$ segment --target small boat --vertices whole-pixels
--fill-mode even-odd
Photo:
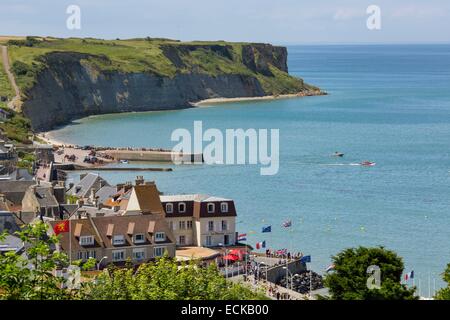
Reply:
[[[344,153],[341,153],[336,151],[333,155],[339,157],[343,157],[344,155]]]
[[[375,166],[376,164],[376,163],[368,161],[364,161],[360,163],[360,165],[365,166]]]
[[[128,160],[120,160],[120,163],[124,164],[128,164]]]

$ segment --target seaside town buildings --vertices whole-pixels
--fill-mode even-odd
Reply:
[[[221,254],[223,247],[236,245],[236,212],[234,201],[230,199],[198,194],[180,195],[163,195],[153,181],[146,181],[139,175],[134,182],[127,182],[113,186],[97,174],[87,173],[80,176],[80,181],[67,187],[63,182],[47,182],[39,180],[21,181],[0,181],[0,209],[7,211],[22,224],[40,220],[45,221],[50,226],[49,233],[53,233],[54,227],[62,221],[69,221],[69,230],[60,234],[61,240],[57,249],[66,252],[73,261],[94,258],[104,266],[110,263],[121,265],[128,260],[134,264],[150,261],[165,254],[185,260],[195,258],[205,261],[215,261]],[[68,203],[69,198],[73,203]]]

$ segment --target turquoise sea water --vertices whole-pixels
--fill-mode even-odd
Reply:
[[[344,248],[361,245],[381,245],[394,250],[403,257],[407,271],[414,270],[423,296],[443,285],[440,275],[450,259],[450,45],[405,45],[399,46],[293,46],[288,48],[290,73],[299,76],[329,92],[328,96],[258,102],[229,103],[213,107],[177,111],[96,116],[80,120],[53,133],[55,138],[74,143],[119,146],[142,146],[173,147],[170,137],[173,128],[192,128],[194,120],[202,120],[204,128],[280,128],[280,172],[274,176],[259,176],[259,166],[176,166],[173,172],[145,173],[145,177],[156,181],[160,190],[166,193],[205,193],[234,198],[238,212],[238,232],[257,232],[248,236],[250,243],[266,240],[270,248],[286,248],[312,255],[311,267],[320,273],[330,264],[330,256]],[[135,173],[104,173],[103,176],[113,183],[134,179]],[[378,165],[368,168],[349,165],[364,160],[374,161]],[[292,219],[293,227],[289,233],[279,225],[286,219]],[[261,226],[272,224],[272,234],[260,234]],[[345,158],[337,159],[329,156],[336,151],[345,152]]]

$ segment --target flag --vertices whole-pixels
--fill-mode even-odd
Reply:
[[[266,243],[267,242],[264,241],[256,243],[256,249],[266,248],[264,247],[266,247]]]
[[[266,226],[262,227],[262,233],[266,233],[271,232],[271,226],[269,225],[270,226]]]
[[[59,235],[60,233],[69,232],[69,220],[66,220],[56,223],[53,229],[56,235]]]
[[[328,272],[334,270],[335,270],[335,266],[336,265],[332,264],[331,265],[327,267],[325,271]]]
[[[311,255],[307,255],[309,256],[303,256],[300,261],[306,263],[310,263],[311,261]]]
[[[276,251],[276,254],[279,255],[286,255],[287,253],[287,249],[280,249]]]
[[[407,281],[409,279],[413,279],[414,277],[414,272],[412,269],[412,271],[406,274],[405,275],[405,281]]]
[[[238,237],[237,241],[246,241],[246,238],[247,234],[239,234]]]
[[[284,222],[283,221],[282,225],[284,228],[288,228],[292,226],[292,221],[290,220],[288,220]]]

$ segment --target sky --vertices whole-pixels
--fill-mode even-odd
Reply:
[[[268,42],[278,44],[337,44],[360,43],[450,43],[450,0],[239,0],[0,0],[0,35],[32,35],[66,37],[91,37],[109,39],[143,37],[161,37],[184,40],[214,40]],[[81,11],[81,28],[73,30],[67,28],[66,21],[70,16],[66,12],[68,5],[78,5]],[[365,12],[370,5],[376,5],[380,8],[381,18],[381,30],[369,30],[366,23],[370,15]]]

